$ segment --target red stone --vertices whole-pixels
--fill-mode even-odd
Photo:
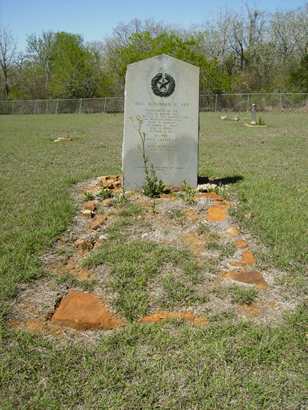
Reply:
[[[245,265],[254,265],[256,262],[255,256],[253,254],[250,250],[246,250],[242,255],[241,257],[240,264]]]
[[[248,245],[246,241],[241,239],[235,241],[235,246],[239,249],[243,249],[248,247]]]
[[[188,321],[197,326],[204,326],[208,324],[208,319],[204,316],[199,316],[195,315],[191,312],[175,312],[160,311],[155,313],[154,313],[144,317],[139,321],[142,323],[156,323],[165,320],[169,320],[173,319],[182,320]]]
[[[225,220],[228,216],[228,206],[226,205],[221,205],[223,204],[219,205],[215,205],[209,208],[208,207],[208,211],[207,218],[209,222],[221,222]]]
[[[107,218],[107,216],[106,215],[98,214],[100,215],[96,215],[90,223],[90,229],[95,230],[96,230],[102,225],[106,222]]]
[[[99,181],[99,183],[102,187],[107,188],[112,190],[121,188],[121,177],[117,175],[111,175],[107,176],[102,176]]]
[[[75,247],[83,251],[87,251],[92,249],[94,245],[93,241],[85,239],[79,239],[74,242]]]
[[[70,291],[62,300],[52,317],[52,322],[60,326],[73,328],[78,330],[101,329],[107,330],[116,328],[123,325],[123,321],[117,317],[107,309],[106,305],[94,294],[85,292]]]
[[[235,226],[230,226],[226,231],[227,235],[233,238],[237,237],[240,233],[239,229]]]
[[[254,271],[230,271],[228,272],[224,272],[223,275],[226,278],[236,281],[248,284],[256,285],[259,288],[264,289],[268,287],[268,285],[263,276],[260,272]]]
[[[95,211],[96,209],[96,201],[88,201],[83,204],[83,209],[86,210]]]

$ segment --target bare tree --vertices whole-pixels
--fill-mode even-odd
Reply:
[[[118,45],[123,46],[127,46],[130,36],[135,33],[145,32],[146,31],[150,33],[153,38],[162,32],[167,30],[167,26],[161,22],[156,22],[151,19],[147,19],[143,21],[139,19],[135,18],[126,24],[120,22],[113,30],[113,36],[117,41]],[[168,27],[168,31],[170,31],[170,27]]]
[[[226,11],[222,11],[219,15],[215,21],[206,23],[201,26],[193,28],[192,32],[199,37],[200,41],[202,45],[203,52],[210,58],[215,58],[222,64],[230,52],[230,47],[229,40],[230,36],[231,20],[231,15]]]
[[[286,61],[290,58],[297,58],[298,61],[307,51],[308,43],[308,3],[303,7],[296,10],[284,12],[277,12],[273,14],[271,28],[272,30],[271,35],[273,43],[275,46],[276,53],[281,56],[283,61]]]
[[[10,82],[9,80],[10,72],[14,63],[16,52],[16,44],[12,35],[9,30],[7,30],[4,28],[0,28],[0,66],[2,74],[4,85],[4,89],[5,97],[8,98],[10,91]]]
[[[55,36],[53,32],[43,32],[41,36],[33,34],[27,37],[27,58],[31,61],[39,65],[42,69],[44,73],[44,86],[46,94],[47,96],[48,92],[48,88],[51,74],[51,61],[53,49],[54,39]]]

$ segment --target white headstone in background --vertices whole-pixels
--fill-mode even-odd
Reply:
[[[157,176],[167,185],[180,185],[185,181],[192,186],[197,186],[199,117],[199,68],[190,64],[166,55],[160,55],[155,57],[147,59],[128,65],[126,76],[125,91],[124,126],[124,133],[122,155],[122,162],[124,187],[129,190],[141,188],[144,183],[144,163],[142,155],[142,140],[140,134],[145,136],[145,153],[149,161],[153,165]]]

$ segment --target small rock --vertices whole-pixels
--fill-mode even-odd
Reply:
[[[81,214],[85,216],[90,216],[91,218],[92,214],[92,211],[88,209],[83,209],[81,212]]]
[[[108,188],[112,190],[121,188],[121,177],[117,175],[111,175],[109,176],[104,176],[100,177],[99,182],[100,185],[104,188]]]
[[[239,239],[235,241],[235,246],[239,249],[243,249],[248,247],[248,243],[245,240]]]
[[[70,137],[59,137],[55,139],[54,142],[65,142],[72,141],[72,138]]]
[[[96,215],[94,219],[90,222],[90,229],[95,230],[97,229],[106,222],[107,218],[107,216],[102,214],[98,214],[100,215]]]
[[[232,225],[232,226],[229,227],[226,231],[227,235],[233,238],[234,238],[238,236],[239,236],[240,232],[238,228],[237,227]]]
[[[240,314],[246,316],[251,317],[255,317],[260,316],[261,312],[262,314],[262,309],[257,305],[253,303],[251,304],[243,304],[239,306],[238,307],[237,309]]]
[[[243,265],[254,265],[256,263],[256,259],[252,252],[249,250],[245,250],[247,251],[243,252],[240,262]]]
[[[83,209],[86,210],[95,211],[97,206],[96,201],[92,200],[90,201],[88,201],[83,204]]]
[[[93,248],[93,241],[84,239],[77,239],[74,244],[76,248],[83,250],[83,251],[90,250]]]
[[[106,198],[106,199],[102,201],[103,206],[110,207],[113,205],[113,198]]]

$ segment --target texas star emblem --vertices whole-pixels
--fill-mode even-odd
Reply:
[[[152,78],[151,82],[152,90],[154,94],[160,97],[167,97],[173,94],[173,93],[175,89],[175,82],[174,78],[170,75],[166,73],[158,73]]]

